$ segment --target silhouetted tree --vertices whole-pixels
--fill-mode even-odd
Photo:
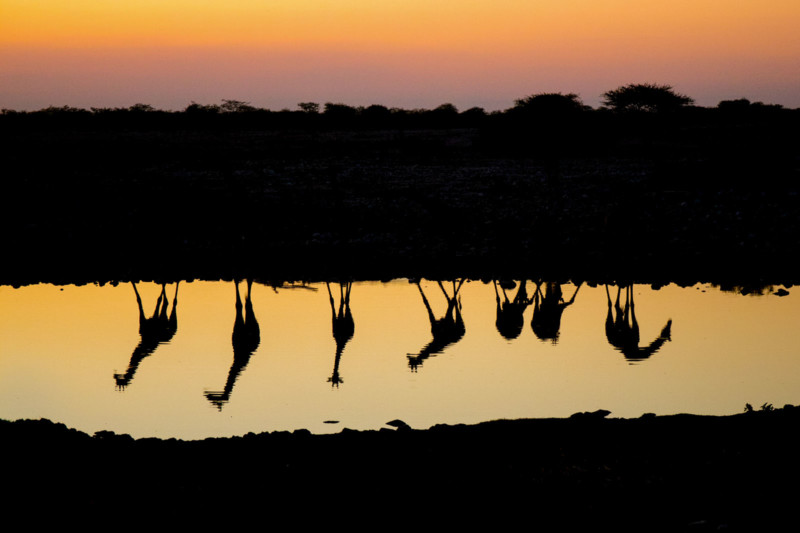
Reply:
[[[461,112],[461,116],[471,118],[484,118],[487,114],[484,108],[480,107],[473,107]]]
[[[231,113],[238,113],[251,112],[257,110],[249,102],[245,102],[236,100],[223,100],[220,108],[222,112]]]
[[[319,113],[320,109],[320,104],[315,102],[301,102],[297,104],[301,111],[306,113],[315,114]]]
[[[578,96],[579,95],[572,93],[564,94],[560,93],[541,93],[515,100],[515,106],[510,110],[514,113],[518,113],[542,116],[562,116],[582,111],[586,108]]]
[[[436,107],[433,111],[434,113],[445,116],[454,116],[458,114],[458,110],[456,106],[450,103],[446,103]]]
[[[220,106],[216,105],[203,105],[192,101],[190,105],[185,108],[185,113],[193,115],[208,114],[218,114],[221,110]]]
[[[342,116],[351,117],[357,115],[357,108],[345,104],[337,103],[329,103],[325,103],[323,113],[327,116],[334,116],[338,117]]]
[[[323,116],[326,122],[329,126],[340,127],[348,127],[352,126],[358,114],[357,108],[344,104],[327,102],[324,106]]]
[[[726,100],[720,101],[717,107],[719,110],[729,112],[737,112],[748,109],[751,105],[751,101],[746,98],[739,98],[741,99],[730,100]]]
[[[630,111],[663,112],[673,111],[684,106],[693,104],[694,100],[688,96],[678,93],[669,85],[647,84],[631,84],[603,93],[603,104],[615,111]]]
[[[128,111],[135,113],[146,113],[155,112],[156,110],[154,107],[148,104],[137,103],[129,107]]]
[[[557,185],[560,172],[560,161],[568,150],[575,146],[576,132],[583,131],[579,124],[584,115],[582,111],[586,109],[577,94],[547,93],[539,93],[515,101],[515,106],[506,112],[505,116],[508,121],[508,133],[514,137],[510,141],[518,144],[540,157],[545,167],[545,173],[551,186]]]
[[[40,110],[35,113],[38,113],[48,115],[75,114],[88,113],[85,109],[68,106],[50,106],[46,108]]]
[[[459,114],[458,110],[455,105],[449,103],[445,103],[431,110],[415,110],[414,114],[423,120],[424,125],[422,127],[448,128],[456,126],[458,120]]]
[[[391,117],[392,113],[388,108],[382,105],[373,104],[365,108],[361,113],[361,114],[367,121],[371,123],[388,121]]]

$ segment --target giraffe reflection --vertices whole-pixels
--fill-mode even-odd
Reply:
[[[417,355],[408,355],[409,365],[412,370],[416,370],[422,365],[423,361],[429,357],[443,352],[446,347],[460,340],[465,335],[465,327],[461,312],[461,303],[458,294],[464,282],[463,279],[457,282],[453,279],[452,284],[453,295],[450,296],[441,281],[437,282],[447,301],[447,308],[442,318],[437,320],[419,282],[416,283],[429,316],[433,338]]]
[[[135,283],[132,282],[139,310],[139,327],[140,341],[132,353],[129,365],[124,374],[115,373],[114,378],[118,389],[123,390],[132,380],[142,360],[153,353],[160,344],[169,342],[177,331],[177,300],[179,281],[176,285],[171,312],[168,317],[169,302],[166,294],[166,284],[162,284],[162,289],[157,300],[155,309],[152,317],[147,318],[144,312],[142,300]]]
[[[509,300],[504,284],[501,281],[500,285],[503,295],[504,300],[502,300],[498,291],[498,281],[493,281],[496,295],[497,312],[496,327],[499,333],[508,340],[516,339],[520,334],[523,328],[524,322],[523,314],[526,308],[531,304],[531,300],[527,297],[526,280],[521,280],[516,294],[513,300]],[[511,282],[511,288],[513,288],[513,282]]]
[[[339,283],[339,289],[340,303],[337,311],[333,294],[331,293],[330,283],[326,283],[332,312],[332,330],[334,339],[336,343],[336,352],[334,366],[332,375],[328,380],[332,385],[337,387],[343,380],[339,374],[339,366],[342,353],[347,343],[354,336],[354,322],[350,307],[350,297],[352,282],[344,284]]]
[[[236,314],[232,333],[233,361],[223,391],[208,391],[204,393],[206,398],[221,411],[222,407],[228,402],[237,378],[247,365],[251,356],[260,344],[260,329],[254,313],[251,297],[252,280],[247,280],[247,292],[243,306],[239,288],[239,281],[235,280],[235,291],[236,301],[235,306]]]
[[[533,331],[538,338],[543,341],[549,340],[555,345],[558,341],[562,316],[565,309],[574,303],[575,298],[583,283],[578,284],[569,302],[564,301],[560,283],[546,282],[544,294],[541,290],[541,283],[537,283],[533,304],[534,310],[531,325]]]
[[[635,314],[635,308],[632,285],[625,285],[625,298],[624,309],[620,303],[621,287],[618,286],[616,300],[613,308],[608,286],[606,287],[608,310],[605,325],[607,339],[609,343],[623,354],[627,360],[634,362],[646,359],[659,350],[666,341],[671,340],[671,329],[672,319],[668,320],[658,337],[646,347],[639,347],[640,336],[638,323]]]

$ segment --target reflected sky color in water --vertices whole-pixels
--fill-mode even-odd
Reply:
[[[523,328],[514,339],[498,332],[495,284],[467,281],[458,290],[464,333],[440,343],[444,348],[410,364],[436,340],[422,294],[427,298],[435,320],[455,312],[436,282],[399,280],[389,283],[352,283],[349,301],[354,326],[339,311],[346,286],[320,284],[291,288],[274,288],[255,283],[250,291],[252,312],[258,322],[259,340],[241,347],[235,360],[232,337],[237,314],[234,282],[182,282],[179,286],[176,333],[142,359],[124,388],[118,386],[114,374],[124,374],[141,340],[139,310],[132,285],[0,287],[0,418],[48,418],[91,433],[104,429],[144,436],[195,438],[303,428],[320,433],[348,428],[373,430],[398,417],[417,429],[440,423],[471,423],[498,418],[559,417],[604,407],[615,416],[634,417],[646,412],[669,413],[729,414],[741,411],[746,405],[797,403],[800,392],[800,332],[796,326],[800,303],[793,293],[786,297],[737,295],[702,286],[684,288],[669,286],[657,291],[641,284],[631,287],[642,348],[658,339],[671,319],[670,334],[649,357],[635,363],[609,343],[606,333],[608,298],[605,286],[581,286],[570,306],[562,307],[557,340],[537,337],[531,325],[535,303],[523,307]],[[144,311],[149,319],[163,288],[160,284],[138,283]],[[239,283],[243,321],[248,322],[247,283]],[[569,302],[577,288],[569,284],[561,286],[564,302]],[[526,297],[536,298],[536,285],[528,281]],[[176,284],[167,284],[165,293],[172,304]],[[333,314],[343,317],[335,337]],[[506,291],[512,302],[518,293],[516,286]],[[443,286],[452,297],[454,286],[448,281]],[[615,300],[616,286],[607,293]]]

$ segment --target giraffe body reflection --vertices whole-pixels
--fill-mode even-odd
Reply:
[[[431,327],[433,338],[418,354],[408,356],[409,365],[412,370],[417,370],[428,357],[441,353],[450,345],[459,341],[465,335],[465,325],[461,313],[461,303],[458,294],[464,282],[463,279],[457,282],[452,280],[453,295],[449,295],[441,281],[437,282],[447,301],[447,307],[443,316],[437,319],[425,294],[419,282],[416,283],[427,311]]]
[[[516,339],[520,334],[524,325],[524,319],[523,315],[526,308],[531,304],[531,300],[527,297],[526,280],[521,280],[516,294],[513,300],[509,300],[505,287],[501,286],[503,297],[501,300],[497,281],[493,281],[496,298],[496,328],[501,335],[508,340]]]
[[[332,375],[328,380],[332,385],[337,387],[343,380],[339,373],[339,366],[342,354],[346,345],[354,334],[354,321],[350,307],[350,297],[352,282],[343,284],[339,283],[339,292],[340,302],[337,310],[333,294],[330,287],[330,283],[326,283],[328,292],[332,315],[332,331],[336,346],[336,350],[334,366]]]
[[[608,307],[605,325],[607,341],[614,347],[624,354],[626,359],[632,362],[640,361],[648,358],[659,350],[665,342],[671,340],[671,331],[672,319],[668,320],[657,338],[648,345],[643,347],[639,347],[640,337],[639,327],[635,312],[635,306],[632,285],[625,285],[625,297],[624,308],[620,302],[621,287],[618,287],[616,298],[613,308],[610,293],[606,284],[607,305]]]
[[[543,341],[550,341],[556,345],[559,339],[562,316],[566,308],[573,304],[576,296],[582,285],[582,282],[578,284],[570,300],[565,302],[560,284],[555,282],[546,282],[544,294],[541,290],[541,283],[537,283],[533,304],[534,310],[531,325],[533,331],[538,338]]]
[[[237,379],[249,362],[250,358],[260,344],[260,329],[254,313],[251,296],[252,280],[247,280],[247,291],[243,305],[239,289],[239,281],[235,279],[235,308],[236,312],[232,335],[233,361],[223,391],[205,391],[205,397],[220,410],[228,402]]]
[[[144,312],[142,300],[135,283],[132,283],[137,302],[139,313],[139,326],[140,342],[133,351],[126,373],[115,373],[114,378],[118,389],[123,390],[130,384],[142,360],[153,353],[160,344],[170,342],[177,330],[177,300],[179,283],[176,284],[171,313],[168,315],[169,302],[166,293],[166,284],[162,284],[162,289],[160,293],[152,316],[148,319]]]

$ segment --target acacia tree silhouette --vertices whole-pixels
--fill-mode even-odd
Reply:
[[[516,113],[535,115],[541,118],[557,117],[561,118],[566,115],[582,111],[587,108],[581,100],[578,95],[573,93],[564,94],[560,93],[539,93],[515,100],[515,106],[509,111]]]
[[[245,113],[249,112],[256,111],[256,108],[249,103],[244,101],[223,99],[222,102],[223,102],[219,107],[222,112],[229,113]]]
[[[315,102],[301,102],[297,104],[302,112],[313,114],[318,114],[320,110],[320,104]]]
[[[671,85],[646,84],[629,84],[603,93],[603,105],[615,111],[629,111],[662,112],[673,111],[681,107],[693,104],[694,100],[688,96],[675,92]]]

